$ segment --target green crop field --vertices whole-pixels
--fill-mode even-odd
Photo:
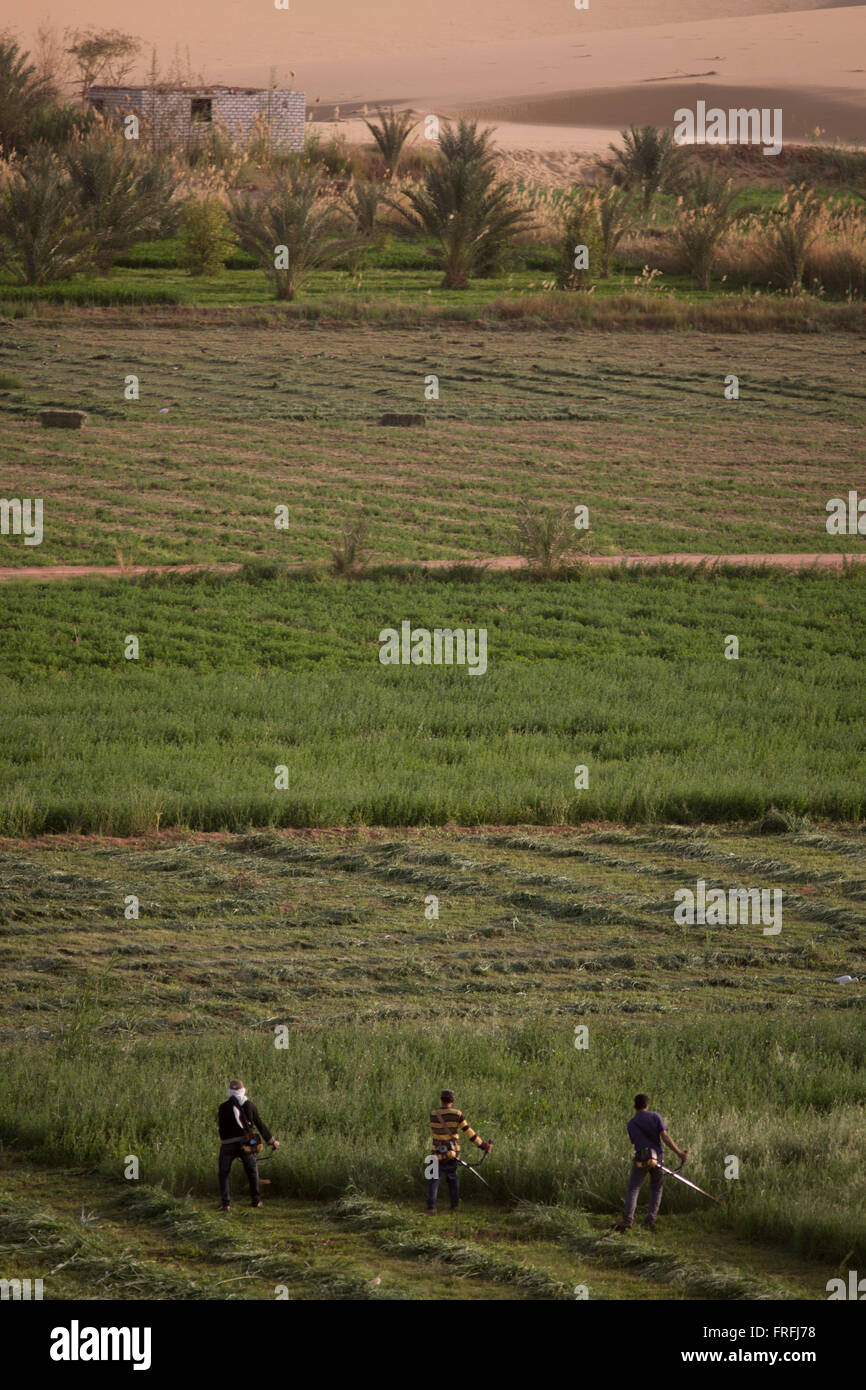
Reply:
[[[236,562],[240,572],[0,583],[0,1019],[5,1085],[0,1090],[0,1243],[17,1277],[46,1277],[46,1298],[462,1300],[698,1300],[826,1299],[827,1280],[865,1260],[863,985],[866,968],[866,704],[863,677],[866,571],[589,569],[580,554],[863,552],[863,536],[827,534],[826,501],[863,487],[862,339],[856,334],[741,334],[513,329],[488,321],[399,327],[250,324],[56,308],[7,323],[0,351],[1,495],[44,499],[43,543],[0,535],[0,567]],[[648,1090],[717,1206],[669,1179],[657,1233],[612,1234],[629,1167],[625,1123],[638,1088]],[[237,1209],[217,1214],[213,1112],[238,1072],[284,1145],[265,1165],[265,1210]],[[423,1216],[427,1115],[444,1083],[494,1149],[480,1182],[466,1174],[460,1218]],[[518,511],[589,507],[572,563],[547,576],[460,563],[515,554]],[[487,671],[380,663],[380,632],[411,627],[486,630]],[[677,892],[707,888],[778,890],[781,932],[750,922],[690,926],[674,918]],[[352,579],[330,575],[331,548],[360,507],[369,516],[369,557]],[[36,412],[51,405],[89,412],[81,433],[40,429]],[[421,411],[423,428],[380,428],[382,411]],[[123,400],[127,375],[139,377],[141,400]],[[740,400],[723,399],[727,375],[740,377]],[[423,399],[428,375],[439,377],[440,400]]]
[[[3,623],[0,829],[14,835],[73,829],[122,834],[169,824],[205,829],[258,825],[579,822],[587,819],[721,821],[758,816],[771,809],[854,821],[864,813],[862,635],[866,610],[866,572],[858,567],[843,575],[624,572],[540,583],[528,576],[399,574],[352,581],[195,576],[0,588]],[[466,666],[383,666],[379,634],[408,620],[416,627],[487,629],[487,671],[474,676]],[[588,767],[589,785],[575,791],[576,766]],[[738,660],[724,659],[729,636],[741,644]],[[131,635],[140,642],[136,661],[124,658]]]

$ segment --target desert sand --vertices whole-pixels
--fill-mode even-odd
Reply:
[[[137,32],[146,44],[142,75],[155,45],[163,68],[188,54],[190,72],[212,82],[290,85],[304,89],[317,121],[332,122],[335,105],[344,119],[382,101],[446,115],[467,112],[497,125],[499,146],[510,150],[575,152],[602,149],[619,129],[633,122],[673,123],[675,108],[703,99],[716,104],[782,107],[785,140],[803,140],[820,127],[825,140],[862,142],[866,128],[866,4],[826,4],[819,0],[684,0],[589,0],[589,9],[577,10],[572,0],[399,0],[288,0],[289,10],[277,10],[273,0],[153,0],[141,13],[119,14],[115,0],[71,0],[61,16],[63,25],[120,27]],[[0,28],[12,26],[30,40],[41,17],[26,0],[0,0]]]

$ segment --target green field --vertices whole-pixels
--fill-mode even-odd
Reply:
[[[862,636],[866,603],[866,574],[859,567],[841,575],[731,572],[645,575],[619,570],[587,579],[535,582],[531,576],[393,574],[353,581],[203,576],[39,586],[11,584],[2,587],[2,830],[9,835],[71,830],[126,834],[167,824],[202,829],[263,825],[580,822],[590,819],[716,821],[757,817],[770,809],[854,821],[864,814]],[[465,666],[383,666],[378,634],[405,621],[424,628],[486,628],[487,673],[473,676]],[[725,660],[725,642],[733,634],[740,642],[739,660]],[[589,768],[589,786],[575,791],[576,766]],[[123,658],[130,634],[139,638],[138,660]],[[288,785],[275,786],[278,766],[287,768]]]
[[[0,1091],[0,1233],[5,1277],[46,1277],[45,1298],[274,1299],[569,1300],[584,1286],[592,1299],[825,1299],[827,1279],[866,1262],[863,987],[866,970],[866,747],[863,666],[866,572],[563,568],[555,577],[461,566],[469,558],[513,555],[518,508],[589,506],[591,527],[577,553],[862,552],[863,537],[826,534],[826,500],[862,487],[862,352],[854,335],[610,334],[442,325],[412,331],[151,321],[58,309],[57,317],[10,320],[0,351],[4,497],[44,498],[44,543],[0,536],[0,565],[241,562],[240,573],[0,584],[0,941],[4,1086]],[[698,1184],[725,1199],[719,1208],[669,1179],[658,1233],[611,1234],[629,1170],[625,1121],[640,1087],[663,1112]],[[231,1073],[240,1073],[284,1146],[264,1167],[266,1208],[231,1215],[217,1215],[213,1113]],[[484,1169],[490,1191],[467,1174],[460,1220],[422,1215],[428,1112],[444,1083],[495,1149]],[[415,627],[486,629],[488,671],[380,664],[379,632],[407,620]],[[706,885],[781,890],[783,925],[680,926],[673,918],[676,891]],[[329,575],[331,548],[359,506],[370,516],[370,560],[359,578]],[[82,433],[40,430],[34,413],[46,405],[87,409]],[[422,410],[424,429],[379,429],[383,410]],[[126,374],[140,375],[141,401],[122,400]],[[440,402],[422,400],[427,373],[440,376]],[[741,401],[723,400],[726,374],[740,376]],[[288,532],[272,525],[279,504],[290,508]]]

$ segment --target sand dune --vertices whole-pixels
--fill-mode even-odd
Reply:
[[[866,3],[795,0],[718,0],[707,18],[708,0],[590,0],[589,10],[576,10],[569,0],[435,0],[366,0],[289,0],[289,11],[276,11],[271,0],[211,0],[153,0],[144,10],[119,17],[115,0],[71,0],[62,13],[64,26],[129,27],[158,48],[163,64],[188,49],[191,70],[208,80],[266,84],[269,78],[305,89],[318,119],[330,119],[336,103],[345,115],[365,104],[395,102],[442,115],[467,110],[499,125],[502,146],[534,148],[541,137],[554,149],[587,148],[630,122],[672,123],[674,109],[702,98],[725,105],[783,106],[785,138],[801,139],[819,125],[828,139],[862,140],[866,129]],[[0,0],[0,27],[15,25],[26,35],[39,21],[26,0]]]
[[[726,48],[692,52],[694,31],[712,44],[717,27],[727,22],[726,43],[749,49],[758,79],[794,87],[807,76],[811,85],[835,85],[841,69],[865,66],[866,7],[861,3],[827,5],[826,0],[718,0],[711,6],[700,0],[590,0],[590,9],[577,12],[569,0],[426,0],[290,0],[288,11],[276,11],[271,0],[150,0],[146,7],[119,11],[115,0],[67,0],[60,13],[48,16],[56,25],[118,27],[137,33],[144,40],[143,73],[155,45],[163,65],[188,51],[191,67],[211,80],[266,83],[272,65],[280,82],[291,69],[310,94],[328,100],[434,95],[440,100],[470,100],[511,93],[570,90],[588,79],[573,69],[590,38],[593,58],[622,65],[607,81],[606,86],[692,69],[695,57],[702,72],[714,53],[732,58]],[[0,28],[17,26],[30,40],[49,7],[27,0],[0,0]],[[811,46],[817,40],[835,60],[832,81],[815,72]],[[781,40],[785,49],[777,56],[773,47]]]
[[[694,108],[699,99],[724,109],[741,106],[779,108],[783,113],[783,138],[787,141],[805,141],[817,127],[824,131],[826,140],[859,143],[866,135],[862,97],[855,93],[843,99],[836,91],[818,88],[734,87],[718,84],[685,82],[681,84],[663,84],[646,91],[634,86],[561,93],[539,98],[514,98],[500,102],[468,104],[461,111],[497,126],[497,144],[508,149],[516,143],[538,148],[595,147],[601,138],[597,132],[617,131],[631,122],[671,126],[677,107]]]

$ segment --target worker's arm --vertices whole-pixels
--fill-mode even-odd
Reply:
[[[279,1147],[279,1141],[275,1139],[268,1128],[262,1120],[256,1106],[250,1101],[250,1117],[254,1125],[258,1129],[266,1143],[270,1144],[275,1148]]]
[[[492,1148],[492,1144],[482,1140],[480,1136],[470,1127],[464,1117],[459,1127],[475,1145],[487,1152]]]
[[[672,1139],[667,1130],[661,1130],[661,1138],[664,1144],[679,1156],[683,1162],[687,1159],[689,1150],[681,1150]]]

